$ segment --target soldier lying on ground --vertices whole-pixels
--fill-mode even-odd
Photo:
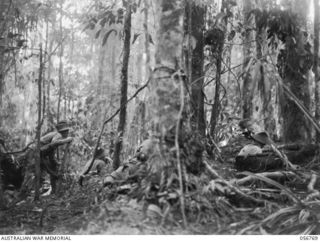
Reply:
[[[94,162],[92,166],[88,175],[94,175],[96,174],[100,176],[104,176],[107,172],[108,165],[112,164],[112,162],[111,158],[107,157],[106,154],[105,150],[102,148],[98,148],[95,154],[94,155]],[[86,170],[87,172],[89,165],[90,167],[91,160],[89,160],[86,164],[82,172],[81,171],[81,176],[85,176]]]
[[[66,121],[60,121],[56,126],[56,131],[53,131],[41,137],[40,142],[40,165],[42,176],[44,171],[50,175],[50,181],[52,189],[52,193],[56,193],[56,183],[59,176],[59,164],[55,158],[55,152],[59,146],[72,142],[72,138],[68,137],[69,131],[68,125]],[[33,186],[34,181],[33,177],[35,168],[36,153],[35,155],[36,148],[36,144],[32,144],[27,150],[21,157],[22,161],[23,160],[24,180],[21,187],[21,192],[26,193],[28,189]]]
[[[144,176],[144,175],[146,171],[146,164],[147,160],[151,158],[154,152],[155,144],[155,140],[151,139],[146,139],[148,140],[143,141],[137,150],[133,158],[132,158],[110,174],[105,177],[104,182],[104,186],[107,186],[114,183],[129,180],[127,179],[131,179],[138,178]]]

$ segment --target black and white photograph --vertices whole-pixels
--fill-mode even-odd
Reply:
[[[211,235],[205,240],[214,240],[224,235],[224,242],[249,238],[256,239],[284,235],[297,241],[315,241],[320,233],[320,61],[319,57],[320,9],[319,0],[0,0],[0,241],[38,240],[43,241],[75,241],[79,239],[103,241],[122,235],[149,235],[148,241],[168,239],[162,235],[180,235],[171,239],[187,240],[203,239],[189,235]]]

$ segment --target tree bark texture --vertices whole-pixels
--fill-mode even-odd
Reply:
[[[162,0],[160,8],[161,8],[160,25],[157,34],[158,44],[157,44],[155,57],[156,61],[156,65],[151,83],[150,102],[151,102],[150,111],[150,116],[153,117],[152,123],[153,129],[156,133],[160,133],[161,137],[163,137],[172,125],[176,124],[181,103],[180,102],[180,95],[179,86],[180,78],[173,79],[171,75],[184,66],[182,62],[182,46],[184,34],[183,22],[184,20],[184,10],[183,1],[179,0],[174,1],[166,0]]]
[[[4,84],[6,62],[5,53],[5,51],[7,43],[7,31],[8,25],[7,27],[8,21],[7,19],[9,15],[8,14],[12,5],[10,0],[4,0],[0,2],[0,37],[2,37],[1,41],[0,42],[0,109],[2,106],[2,96],[4,91],[4,87],[5,83]],[[2,121],[0,117],[0,125]]]
[[[50,98],[51,88],[51,74],[53,66],[52,65],[52,59],[51,55],[53,50],[53,42],[54,44],[53,36],[51,36],[51,37],[48,50],[48,58],[47,63],[48,61],[47,78],[47,85],[46,90],[47,94],[46,95],[47,99],[46,104],[46,114],[48,122],[48,126],[51,127],[53,127],[53,119],[51,111],[51,102]],[[55,18],[52,25],[52,29],[54,32],[55,28]]]
[[[60,45],[59,64],[59,91],[58,98],[57,117],[57,124],[60,120],[61,102],[64,87],[63,82],[63,63],[62,59],[64,50],[63,43],[63,38],[62,19],[62,2],[61,0],[60,7]]]
[[[218,28],[214,31],[218,34],[216,34],[217,39],[216,41],[216,45],[213,50],[215,50],[213,54],[215,59],[216,65],[216,75],[215,82],[216,80],[215,91],[214,102],[212,106],[212,109],[210,121],[210,133],[211,137],[214,137],[215,129],[218,123],[220,111],[221,109],[220,90],[221,84],[221,72],[223,53],[224,41],[225,37],[224,33],[225,32]]]
[[[150,56],[150,43],[149,38],[150,34],[149,29],[149,9],[150,7],[149,0],[144,0],[144,5],[145,9],[144,14],[144,25],[143,23],[144,29],[144,34],[145,38],[144,41],[145,61],[145,74],[144,72],[145,78],[145,82],[151,78]],[[141,120],[141,124],[139,128],[139,133],[140,139],[145,139],[147,136],[146,124],[147,116],[145,105],[146,91],[146,89],[143,94],[143,96],[141,104],[141,111],[140,115]]]
[[[186,60],[185,62],[183,47],[185,27],[184,24],[185,1],[181,0],[169,1],[171,0],[162,0],[159,9],[160,14],[159,27],[157,33],[157,43],[155,56],[156,64],[151,80],[150,87],[148,112],[152,118],[151,126],[154,136],[158,139],[157,151],[161,150],[151,163],[167,166],[178,169],[177,165],[181,160],[182,165],[186,171],[196,174],[202,171],[202,164],[199,160],[204,148],[200,140],[204,140],[200,136],[190,125],[187,118],[187,111],[189,111],[189,106],[188,93],[185,89],[187,82],[184,69]],[[180,161],[176,152],[180,152],[184,154]],[[177,139],[184,148],[180,150],[177,145]]]
[[[243,3],[244,24],[245,32],[243,50],[244,62],[244,66],[243,87],[242,96],[243,100],[242,101],[243,119],[251,118],[253,113],[253,106],[252,102],[253,96],[253,77],[251,71],[251,60],[254,56],[254,51],[255,47],[254,42],[254,33],[253,29],[254,25],[254,19],[250,13],[253,8],[254,8],[252,0],[244,0]]]
[[[313,67],[315,78],[314,76],[315,86],[315,117],[318,122],[320,121],[320,90],[319,69],[319,35],[320,31],[319,27],[320,23],[319,16],[319,2],[318,0],[314,0],[313,2],[314,6],[314,56]],[[320,136],[317,132],[316,137],[317,142],[320,142]]]
[[[132,9],[131,2],[129,2],[126,11],[124,23],[124,43],[123,60],[121,72],[121,93],[120,106],[121,108],[119,116],[118,133],[117,141],[116,141],[114,154],[113,159],[113,167],[115,171],[120,165],[120,154],[122,147],[122,141],[125,129],[126,119],[126,104],[127,100],[128,78],[128,68],[130,53],[131,26],[131,19]]]
[[[293,93],[304,105],[308,110],[310,107],[310,94],[308,84],[308,73],[309,69],[307,63],[309,58],[305,51],[304,32],[299,28],[294,32],[294,38],[287,38],[285,45],[286,45],[285,54],[284,83],[288,86]],[[309,125],[303,114],[299,109],[295,103],[286,96],[284,96],[280,103],[283,119],[283,136],[285,142],[296,142],[300,141],[304,142],[308,142],[309,138]],[[292,6],[291,11],[299,17],[297,18],[299,27],[304,27],[306,24],[306,17],[307,1],[303,0],[296,0]]]
[[[96,96],[96,108],[94,115],[94,119],[92,123],[92,127],[97,128],[98,128],[100,123],[103,122],[105,110],[105,102],[102,102],[104,99],[103,95],[105,95],[105,89],[104,76],[106,53],[106,46],[101,45],[100,48],[98,60],[98,80],[96,90],[97,95]]]
[[[198,6],[194,3],[189,3],[192,4],[191,11],[191,36],[196,39],[196,44],[195,49],[193,49],[192,57],[191,72],[191,98],[192,118],[191,120],[192,124],[200,134],[204,137],[206,128],[204,108],[204,94],[203,90],[204,78],[203,63],[204,55],[203,51],[204,45],[204,37],[203,33],[204,25],[205,10],[203,6]]]
[[[260,95],[258,97],[258,103],[262,103],[259,107],[258,114],[259,119],[264,121],[259,123],[264,126],[264,130],[268,132],[271,138],[275,135],[276,127],[276,123],[274,111],[274,102],[272,102],[272,89],[274,85],[272,81],[268,80],[269,76],[267,75],[268,69],[263,65],[267,62],[265,55],[266,55],[265,51],[268,47],[267,46],[268,43],[267,38],[267,29],[264,27],[260,27],[256,20],[256,53],[257,61],[260,63],[259,74],[255,76],[258,77],[254,81],[258,83],[258,90]],[[262,11],[268,8],[268,1],[264,0],[256,1],[258,8]]]
[[[37,131],[36,135],[37,145],[37,149],[36,153],[37,153],[36,157],[35,170],[35,200],[39,200],[40,196],[40,172],[41,174],[40,167],[40,143],[41,131],[41,127],[42,121],[41,123],[42,103],[42,75],[43,71],[42,44],[40,44],[40,52],[39,67],[38,86],[38,112]]]
[[[4,87],[5,85],[4,80],[6,73],[6,66],[7,62],[9,62],[7,58],[6,57],[7,54],[5,53],[6,47],[8,43],[7,32],[8,34],[8,23],[9,13],[12,6],[12,2],[9,0],[4,0],[0,2],[0,35],[1,39],[0,44],[0,109],[2,106],[2,96],[4,91]],[[0,119],[0,126],[2,122],[1,116]]]

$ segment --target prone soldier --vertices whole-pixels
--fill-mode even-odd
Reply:
[[[147,161],[154,155],[155,151],[156,142],[155,139],[149,138],[141,143],[141,144],[136,151],[134,157],[132,158],[110,174],[105,177],[104,182],[104,186],[107,186],[114,183],[121,181],[125,181],[129,179],[135,179],[144,176],[146,171]]]
[[[89,168],[91,161],[91,160],[88,161],[84,167],[83,172],[82,170],[81,175],[83,177],[87,174],[85,173],[89,173],[89,175],[94,175],[96,174],[100,176],[104,176],[106,174],[108,166],[107,168],[107,166],[112,163],[112,162],[111,158],[107,157],[105,150],[103,148],[99,147],[94,155],[94,162],[90,170],[90,172],[87,171]]]

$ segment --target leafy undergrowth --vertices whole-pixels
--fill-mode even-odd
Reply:
[[[318,174],[316,170],[310,168],[306,171],[301,171],[292,178],[283,183],[259,176],[247,183],[236,184],[237,174],[231,163],[225,164],[213,163],[210,167],[219,174],[220,178],[212,178],[209,173],[203,176],[207,182],[201,191],[197,191],[195,196],[186,197],[186,212],[188,223],[188,227],[184,229],[179,209],[172,209],[169,214],[165,215],[155,206],[150,206],[147,210],[143,202],[132,198],[126,193],[115,193],[115,189],[101,188],[101,179],[93,176],[83,187],[79,187],[75,178],[70,179],[61,189],[63,194],[59,196],[52,195],[41,197],[40,202],[33,202],[31,197],[8,209],[0,211],[0,234],[227,234],[231,235],[238,234],[320,234],[319,226],[320,210],[319,194],[306,192],[310,179],[303,175],[311,173]],[[319,184],[315,182],[314,191],[318,190]],[[256,176],[245,172],[242,176],[247,175]]]

